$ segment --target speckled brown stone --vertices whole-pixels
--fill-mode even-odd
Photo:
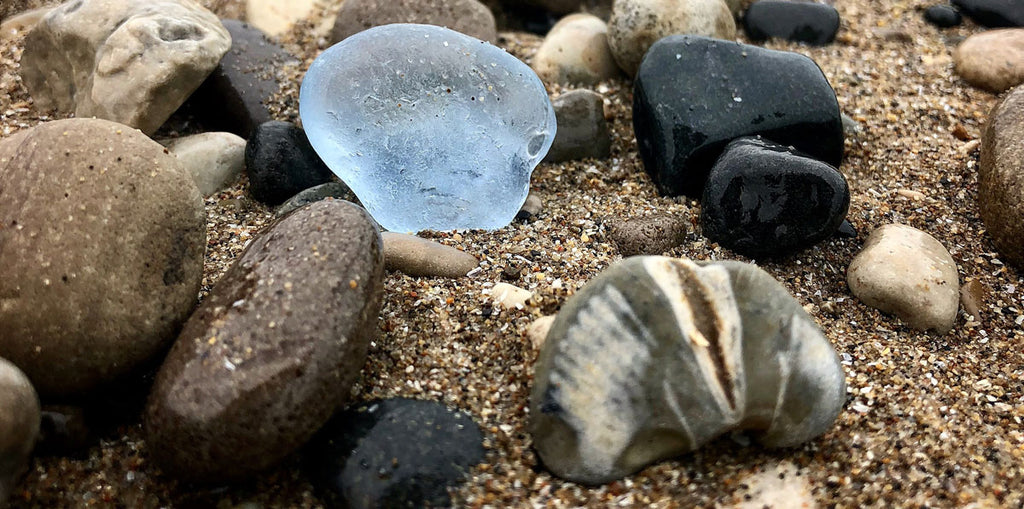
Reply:
[[[1020,268],[1024,268],[1024,86],[1019,86],[1011,91],[991,113],[982,137],[980,164],[978,170],[978,198],[979,212],[986,225],[988,233],[1005,259]]]
[[[342,5],[331,33],[332,42],[338,42],[361,31],[377,26],[395,23],[416,23],[443,26],[470,36],[493,43],[497,41],[495,18],[488,8],[476,0],[347,0]]]

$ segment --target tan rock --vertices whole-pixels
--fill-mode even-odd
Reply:
[[[1024,82],[1024,28],[1012,28],[980,32],[967,38],[957,48],[954,53],[954,64],[956,72],[967,82],[977,87],[996,93],[1007,90]]]
[[[534,349],[539,351],[545,342],[547,335],[555,319],[554,315],[549,316],[544,316],[537,319],[528,326],[526,333],[527,337]]]
[[[978,174],[978,197],[979,213],[989,235],[1004,259],[1019,268],[1024,269],[1024,86],[1017,86],[993,110],[983,133]]]
[[[590,85],[618,76],[620,72],[608,44],[608,28],[605,22],[595,16],[587,14],[572,14],[562,19],[550,30],[533,59],[532,67],[541,79],[547,83],[575,83]]]
[[[383,236],[384,244],[385,264],[386,270],[396,270],[415,277],[423,276],[430,277],[447,277],[451,278],[464,277],[468,272],[477,267],[479,262],[473,255],[448,246],[412,235],[390,232],[384,232]]]
[[[533,297],[533,292],[504,282],[499,282],[494,285],[490,292],[493,301],[506,309],[523,309],[527,305],[529,300]]]
[[[497,42],[496,22],[493,14],[488,8],[476,0],[346,0],[342,6],[331,34],[331,42],[338,42],[358,32],[377,26],[395,23],[415,23],[442,26],[479,39],[493,43]]]
[[[298,21],[309,18],[317,4],[317,0],[246,0],[246,21],[271,36],[278,37],[288,32],[294,25]]]
[[[245,154],[246,140],[234,134],[225,132],[207,132],[168,141],[164,144],[179,160],[186,169],[188,169],[201,193],[205,196],[210,196],[223,189],[237,179],[245,167]]]

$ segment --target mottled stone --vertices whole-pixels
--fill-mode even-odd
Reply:
[[[36,443],[40,420],[40,409],[37,395],[27,377],[16,366],[0,357],[0,507],[6,507],[6,502],[13,489],[16,478],[22,471]]]
[[[604,101],[602,95],[589,90],[574,90],[563,94],[552,101],[557,121],[557,132],[551,148],[543,161],[552,163],[587,158],[606,159],[610,154],[612,141],[609,127],[604,115]]]
[[[167,148],[191,174],[200,192],[205,196],[211,196],[234,182],[242,172],[245,166],[245,154],[246,140],[236,135],[225,132],[207,132],[164,142]]]
[[[682,244],[690,228],[690,221],[686,217],[660,213],[648,216],[611,222],[609,234],[610,239],[617,245],[622,256],[626,257],[637,255],[660,255]]]
[[[960,25],[962,22],[962,16],[956,9],[949,5],[941,4],[928,7],[924,13],[924,19],[933,25],[940,28],[948,28]]]
[[[342,5],[331,35],[332,43],[337,43],[354,34],[373,27],[396,23],[412,23],[442,26],[475,38],[493,43],[497,42],[496,24],[494,16],[488,8],[476,0],[346,0]]]
[[[465,277],[467,273],[478,266],[479,262],[474,256],[458,249],[412,235],[389,232],[383,234],[386,270],[396,270],[411,276],[439,277],[456,278]]]
[[[986,31],[972,35],[962,42],[953,53],[954,66],[956,73],[971,85],[993,92],[998,93],[1024,83],[1024,28],[1014,28]]]
[[[539,77],[546,83],[566,83],[590,85],[616,77],[620,72],[608,44],[608,28],[605,22],[595,16],[580,13],[567,16],[558,22],[550,31],[533,58],[532,67]]]
[[[988,234],[992,239],[1002,258],[1019,268],[1024,270],[1024,196],[1024,86],[1019,86],[1010,92],[992,111],[982,135],[982,141],[978,171],[978,209]]]
[[[1024,0],[952,0],[953,4],[962,12],[979,24],[990,28],[1009,27],[1024,27]]]
[[[253,241],[216,285],[187,323],[158,373],[145,413],[146,444],[153,461],[166,473],[180,479],[208,484],[243,479],[275,464],[307,442],[345,401],[364,363],[369,343],[376,333],[383,292],[383,252],[377,226],[363,209],[343,201],[319,201],[288,216]]]
[[[813,45],[828,45],[834,40],[840,25],[840,17],[838,11],[832,6],[819,3],[787,0],[759,0],[751,5],[744,13],[743,26],[748,37],[753,41],[763,41],[773,37],[794,42],[801,42]]]
[[[359,203],[355,195],[347,185],[340,181],[334,181],[308,188],[298,193],[279,206],[274,213],[279,217],[286,215],[302,207],[318,201],[329,199],[336,199]]]
[[[258,126],[247,143],[245,154],[245,165],[249,180],[249,192],[253,199],[271,205],[277,205],[302,191],[334,180],[334,175],[313,149],[303,129],[291,123],[282,121],[270,121]]]
[[[912,227],[900,224],[888,224],[874,230],[848,268],[847,281],[852,293],[866,305],[894,315],[916,329],[933,330],[943,335],[953,327],[958,309],[959,291],[957,267],[949,252],[934,237]]]
[[[846,397],[845,379],[837,356],[824,334],[781,284],[756,266],[732,261],[701,263],[665,257],[632,257],[610,267],[569,299],[557,316],[537,361],[531,398],[531,430],[535,446],[545,466],[561,478],[587,484],[600,484],[626,476],[654,462],[692,451],[726,432],[746,429],[765,447],[790,447],[826,433],[838,415]]]
[[[356,509],[415,507],[449,507],[452,503],[447,490],[463,481],[471,468],[484,460],[483,437],[479,427],[469,415],[436,402],[397,398],[373,401],[339,412],[318,435],[308,448],[307,470],[320,494],[329,506]]]
[[[133,370],[167,348],[196,303],[201,283],[206,236],[206,220],[203,199],[187,170],[159,144],[127,126],[96,119],[71,119],[44,123],[0,141],[0,307],[0,354],[20,366],[43,397],[82,395]]]

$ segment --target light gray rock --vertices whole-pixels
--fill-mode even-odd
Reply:
[[[728,6],[721,0],[615,0],[609,23],[609,42],[611,50],[620,68],[631,77],[635,75],[648,49],[657,41],[666,36],[676,34],[691,34],[730,40],[736,39],[736,25]]]
[[[887,224],[873,231],[860,251],[848,267],[847,279],[851,292],[866,305],[897,316],[913,328],[936,331],[943,335],[953,327],[958,308],[959,290],[957,267],[949,252],[932,236],[915,228],[900,224]]]
[[[611,134],[604,113],[603,97],[594,91],[580,89],[568,92],[553,100],[552,105],[555,111],[557,124],[556,136],[544,160],[546,162],[559,162],[587,158],[605,159],[610,155],[611,145]]]
[[[1024,269],[1024,85],[1014,89],[993,109],[983,133],[978,171],[978,197],[979,213],[1001,256],[1019,269]]]
[[[666,257],[630,257],[610,267],[566,302],[552,325],[537,362],[531,399],[531,430],[535,446],[545,466],[558,476],[578,483],[597,484],[621,478],[649,464],[694,450],[723,433],[748,429],[759,443],[770,448],[797,445],[827,432],[838,415],[846,397],[845,378],[835,351],[813,320],[776,280],[755,266],[733,261],[701,263]]]
[[[357,198],[348,186],[344,183],[340,181],[335,181],[315,186],[302,191],[290,198],[276,209],[275,214],[279,217],[286,215],[302,207],[318,201],[329,199],[335,199],[358,203]]]
[[[411,276],[442,277],[456,278],[463,277],[470,271],[477,267],[480,262],[472,255],[449,246],[411,235],[386,231],[383,235],[386,266],[387,270],[396,270]]]
[[[80,118],[94,117],[111,120],[137,128],[148,134],[155,132],[164,122],[207,77],[230,47],[231,37],[214,14],[191,0],[72,0],[49,12],[26,38],[21,64],[21,76],[37,106],[74,112]]]
[[[245,168],[245,154],[246,140],[234,134],[225,132],[208,132],[167,141],[165,145],[191,174],[200,192],[205,196],[211,196],[234,182]]]
[[[0,357],[0,507],[6,507],[6,502],[13,488],[13,482],[24,466],[35,445],[39,431],[40,417],[40,408],[37,395],[27,377],[16,366]]]
[[[532,60],[532,68],[545,83],[568,83],[590,85],[618,76],[620,72],[608,44],[608,28],[605,22],[593,15],[580,13],[567,16],[559,21],[549,32]]]

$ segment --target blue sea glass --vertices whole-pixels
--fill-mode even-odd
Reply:
[[[403,232],[461,229],[496,229],[510,224],[527,197],[530,175],[549,150],[557,129],[554,112],[543,84],[529,67],[500,48],[449,29],[429,25],[393,24],[372,28],[350,37],[326,50],[309,68],[300,90],[300,115],[310,143],[328,166],[351,188],[372,216],[387,230]]]

